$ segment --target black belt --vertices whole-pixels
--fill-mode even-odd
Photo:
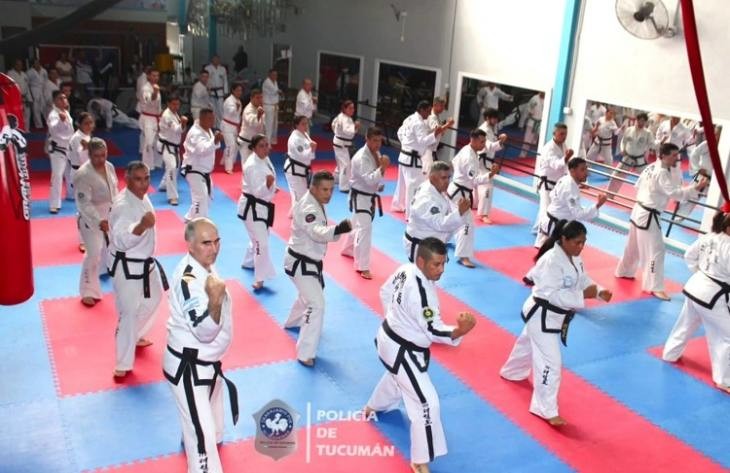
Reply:
[[[78,170],[80,167],[80,165],[74,165],[69,162],[69,164],[73,170]]]
[[[527,323],[534,314],[540,307],[541,311],[541,328],[544,333],[560,333],[561,340],[563,345],[567,346],[567,338],[569,325],[575,315],[575,310],[567,310],[552,304],[547,300],[533,296],[532,299],[534,300],[535,304],[527,314],[522,313],[521,315],[524,322]],[[546,327],[546,319],[548,311],[560,314],[565,315],[562,325],[560,329],[550,329]]]
[[[399,336],[389,325],[386,319],[382,324],[383,330],[389,338],[400,345],[402,347],[396,356],[394,366],[390,367],[381,359],[381,361],[389,371],[395,374],[398,370],[407,352],[423,353],[424,357],[424,365],[421,365],[416,361],[415,356],[409,353],[410,358],[421,372],[426,372],[430,362],[430,349],[428,348],[421,347]]]
[[[400,153],[408,156],[411,158],[409,163],[405,163],[400,160],[400,154],[398,160],[399,164],[403,166],[408,167],[422,168],[421,156],[418,152],[414,150],[408,151],[401,149]]]
[[[661,228],[660,219],[661,213],[660,211],[646,206],[639,202],[636,202],[637,205],[650,212],[650,214],[647,219],[646,224],[640,225],[632,219],[630,219],[631,224],[633,224],[637,229],[644,230],[648,230],[651,224],[652,219],[656,221],[657,226]]]
[[[383,216],[381,196],[377,193],[367,193],[351,187],[350,189],[349,204],[349,211],[357,213],[366,213],[370,215],[374,220],[376,205],[380,216]],[[371,204],[369,209],[358,209],[357,200],[358,195],[370,197]]]
[[[301,265],[301,272],[303,276],[313,276],[317,277],[323,290],[325,286],[323,275],[323,262],[315,260],[305,255],[296,252],[290,248],[287,248],[287,253],[296,259],[290,271],[285,269],[285,273],[291,277],[295,276],[297,268]],[[307,270],[307,265],[312,265],[315,267],[316,271]]]
[[[597,136],[594,140],[594,143],[596,143],[600,145],[600,147],[610,146],[612,143],[612,138],[602,138]]]
[[[549,220],[547,228],[547,232],[543,232],[540,228],[541,233],[542,233],[548,237],[552,234],[553,228],[559,221],[560,220],[548,212],[546,210],[546,214]]]
[[[687,297],[701,306],[711,311],[720,297],[724,296],[726,304],[730,304],[730,284],[712,277],[701,271],[702,274],[721,288],[712,298],[709,302],[704,301],[690,293],[685,289],[682,290],[686,297]]]
[[[643,167],[647,165],[645,154],[637,155],[632,155],[624,154],[621,158],[621,163],[631,167]],[[627,158],[631,159],[635,162],[627,162],[625,159]]]
[[[181,169],[181,173],[184,177],[188,174],[197,174],[203,177],[205,181],[209,197],[211,194],[212,186],[211,182],[210,173],[205,173],[201,171],[194,170],[191,165],[187,165]]]
[[[473,189],[463,186],[454,182],[451,182],[456,186],[456,190],[452,193],[447,195],[452,199],[459,193],[464,197],[468,197],[470,202],[470,208],[473,207],[474,202],[473,199]]]
[[[552,190],[555,184],[556,183],[547,179],[547,176],[536,176],[540,179],[539,180],[537,187],[538,192],[544,186],[546,191],[550,191]]]
[[[176,159],[176,167],[180,167],[181,160],[180,157],[180,144],[176,144],[172,142],[163,139],[158,136],[158,140],[161,145],[159,152],[161,155],[166,149],[170,153],[174,155]]]
[[[150,298],[150,274],[154,268],[153,265],[157,266],[164,290],[169,290],[169,285],[163,268],[157,259],[150,257],[145,259],[137,258],[128,258],[124,252],[117,251],[114,256],[114,260],[111,266],[108,270],[108,274],[113,277],[117,269],[117,266],[121,260],[124,277],[129,280],[143,280],[143,290],[144,298]],[[130,274],[128,263],[140,263],[144,264],[142,274]]]
[[[50,140],[49,143],[50,146],[49,153],[56,152],[63,154],[65,156],[67,156],[67,148],[61,146],[53,140]]]
[[[198,359],[198,349],[192,348],[184,347],[182,353],[177,351],[168,345],[167,350],[173,355],[180,359],[181,362],[174,376],[172,376],[163,370],[164,375],[169,382],[173,384],[178,385],[182,377],[188,369],[193,381],[196,386],[210,386],[211,395],[215,386],[217,378],[221,377],[227,386],[231,408],[231,412],[234,425],[238,422],[239,412],[237,389],[234,383],[223,374],[221,361],[211,362]],[[197,371],[197,366],[212,366],[214,369],[214,375],[212,379],[208,380],[199,378]]]
[[[409,235],[406,231],[405,234],[405,238],[411,243],[411,247],[409,257],[409,261],[412,263],[416,262],[415,261],[415,256],[417,245],[423,240]]]
[[[218,87],[216,88],[211,88],[210,90],[213,94],[215,99],[223,98],[223,97],[218,95],[219,90],[220,91],[223,91],[224,88],[222,87]]]
[[[307,183],[309,184],[311,177],[312,173],[311,166],[295,160],[291,158],[291,156],[287,155],[287,160],[284,167],[284,172],[291,171],[290,174],[293,176],[303,177],[307,179]],[[303,168],[303,171],[298,172],[296,167]]]
[[[249,143],[250,145],[251,141],[250,139],[247,139],[239,135],[237,138],[239,142],[240,145],[241,143],[242,142]]]
[[[275,204],[256,197],[248,193],[241,193],[247,199],[242,214],[238,215],[239,219],[246,220],[249,211],[251,211],[254,221],[261,221],[265,223],[268,229],[272,226],[274,221],[275,208]],[[263,218],[259,216],[256,207],[257,204],[264,205],[267,209],[267,217]]]
[[[489,157],[485,151],[484,153],[480,153],[478,156],[480,162],[481,161],[483,165],[487,170],[491,170],[491,163],[492,165],[495,161],[494,159]],[[489,166],[487,163],[488,161],[490,164]]]
[[[349,143],[349,144],[345,146],[341,145],[336,145],[335,143],[335,146],[345,147],[349,147],[353,145],[352,144],[353,139],[351,138],[346,138],[335,135],[334,138],[335,138],[343,142]]]

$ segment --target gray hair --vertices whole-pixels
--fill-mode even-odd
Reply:
[[[107,146],[104,140],[100,138],[96,137],[92,137],[90,141],[88,147],[89,153],[90,155],[94,153],[95,151],[102,150],[106,151],[107,150]]]
[[[438,96],[434,98],[432,103],[433,105],[442,104],[446,104],[446,100],[444,97]]]
[[[451,165],[447,162],[443,161],[436,161],[432,164],[429,175],[434,174],[438,172],[450,172],[452,169]]]
[[[133,172],[139,169],[145,169],[149,171],[149,169],[147,165],[141,161],[139,160],[134,160],[130,162],[129,162],[126,168],[125,175],[126,178],[130,178]]]
[[[195,234],[197,228],[199,224],[205,223],[209,224],[215,228],[217,228],[213,221],[208,218],[204,217],[198,217],[191,220],[186,223],[184,233],[184,237],[186,242],[191,242],[194,240]]]

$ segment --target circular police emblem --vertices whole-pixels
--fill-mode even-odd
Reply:
[[[430,213],[434,215],[439,213],[440,211],[438,207],[435,206],[430,209]]]
[[[474,172],[470,170],[468,173],[469,178],[470,177],[474,177]]]
[[[265,411],[260,417],[259,426],[265,437],[272,440],[279,440],[287,437],[292,432],[294,425],[294,421],[291,414],[287,410],[280,407],[274,407]]]
[[[301,153],[303,150],[304,149],[303,146],[299,145],[298,147],[297,145],[297,151]]]
[[[316,217],[316,215],[311,213],[305,216],[305,220],[307,223],[311,223],[315,221]]]
[[[423,309],[423,315],[426,320],[430,321],[434,317],[434,313],[432,309],[428,307],[427,307]]]

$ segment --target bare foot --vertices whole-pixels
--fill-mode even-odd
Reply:
[[[57,208],[50,208],[49,211],[51,214],[57,214],[59,211],[59,209]]]
[[[559,416],[556,416],[546,420],[551,426],[555,426],[556,427],[566,425],[567,423],[563,418]]]
[[[231,170],[226,170],[225,173],[231,175],[229,174],[233,174],[233,171]]]
[[[81,299],[82,304],[88,307],[93,307],[97,302],[94,298],[90,297],[85,297]]]
[[[464,257],[466,258],[460,258],[458,261],[458,263],[468,268],[472,269],[476,267],[472,261],[468,258]]]
[[[482,216],[481,219],[482,222],[486,224],[491,224],[494,222],[487,216]]]
[[[656,291],[652,292],[652,295],[657,298],[664,301],[668,301],[672,299],[671,298],[666,292],[662,291]]]
[[[369,270],[366,270],[362,271],[357,271],[363,279],[371,280],[373,277]]]
[[[126,376],[128,372],[129,371],[123,370],[114,370],[113,373],[113,377],[118,378],[122,378]]]
[[[173,206],[177,206],[178,204],[178,200],[176,199],[169,199],[169,204]]]
[[[297,361],[301,364],[305,366],[310,368],[314,366],[315,364],[315,359],[313,358],[305,360],[298,359]]]
[[[716,386],[721,390],[729,394],[730,394],[730,386],[726,386],[718,384]]]
[[[430,473],[430,468],[429,470],[428,464],[411,464],[411,468],[414,473]]]
[[[81,243],[80,243],[78,247],[78,248],[81,253],[85,253],[86,252],[86,248],[85,244]]]
[[[145,347],[149,346],[153,344],[153,342],[149,340],[144,338],[141,338],[137,341],[136,346],[139,347]]]
[[[629,280],[635,280],[635,276],[624,276],[616,275],[615,277],[617,278]]]
[[[264,285],[264,282],[262,281],[257,281],[251,285],[254,291],[256,291],[262,289]]]

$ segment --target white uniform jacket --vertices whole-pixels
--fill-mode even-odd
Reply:
[[[297,95],[296,99],[295,112],[295,116],[304,116],[311,119],[313,114],[316,109],[316,105],[314,103],[311,92],[307,92],[303,89],[300,89]]]
[[[638,228],[644,230],[648,229],[653,219],[661,228],[659,217],[670,199],[683,202],[688,199],[697,197],[697,193],[694,189],[694,184],[683,187],[679,185],[673,180],[669,169],[662,166],[662,160],[657,160],[643,170],[635,184],[638,190],[635,204],[630,215],[630,221]]]
[[[687,250],[684,257],[689,267],[694,273],[685,284],[683,292],[691,300],[708,309],[713,309],[718,302],[729,306],[730,298],[730,236],[724,233],[708,233],[698,238]]]
[[[348,148],[352,146],[352,142],[356,132],[355,124],[352,118],[344,113],[339,113],[332,121],[331,126],[334,134],[333,143],[336,147],[344,148]]]
[[[289,136],[287,144],[287,158],[284,165],[284,171],[294,176],[308,178],[311,173],[311,161],[315,158],[315,154],[312,148],[312,140],[307,134],[295,129]]]
[[[350,211],[357,213],[366,213],[370,215],[371,219],[374,219],[376,208],[382,217],[382,205],[379,193],[381,182],[384,177],[380,169],[378,159],[380,155],[374,156],[367,146],[364,146],[353,155],[351,164],[350,193],[349,205]]]
[[[113,165],[109,162],[105,162],[106,172],[106,179],[94,169],[91,162],[86,161],[74,175],[74,186],[77,208],[83,222],[87,224],[89,228],[98,229],[101,221],[108,220],[113,201],[117,194],[117,179]]]
[[[277,189],[275,180],[271,188],[266,186],[267,176],[277,177],[268,157],[263,160],[253,153],[243,166],[242,193],[238,203],[238,215],[242,220],[246,220],[249,212],[252,212],[252,219],[255,221],[262,221],[269,227],[273,226],[275,207],[272,201]]]
[[[469,198],[473,207],[474,199],[473,191],[479,185],[485,184],[489,182],[491,178],[488,171],[480,171],[480,169],[477,152],[467,143],[456,155],[452,160],[452,164],[454,171],[452,181],[449,185],[448,190],[448,195],[453,200],[458,193],[459,198]]]
[[[537,158],[536,162],[535,173],[540,179],[538,187],[546,186],[546,190],[551,190],[557,181],[567,173],[567,165],[565,161],[566,148],[565,144],[559,145],[552,139],[542,147],[540,154]]]
[[[428,122],[417,112],[415,112],[406,118],[397,132],[397,134],[401,147],[401,151],[398,158],[399,164],[408,167],[421,168],[421,158],[429,148],[437,144],[438,140],[435,136],[434,131],[430,128]]]
[[[89,154],[88,149],[86,149],[82,146],[82,142],[86,142],[86,146],[90,142],[91,136],[84,133],[80,130],[76,130],[69,141],[69,146],[68,160],[73,170],[78,170],[80,166],[89,160]]]

